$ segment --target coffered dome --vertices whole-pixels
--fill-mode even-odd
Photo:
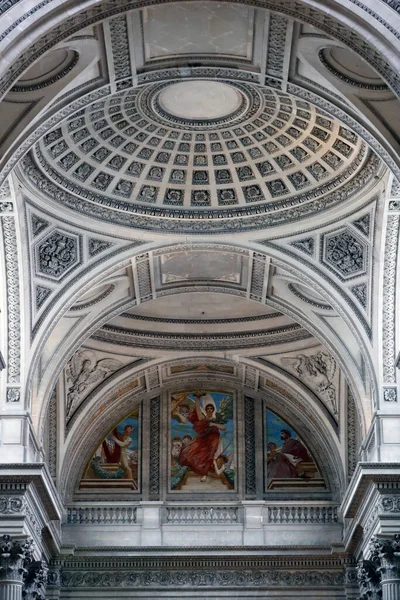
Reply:
[[[357,180],[372,176],[364,168],[371,157],[365,145],[356,134],[306,101],[252,83],[199,78],[194,80],[159,82],[117,93],[82,110],[42,138],[25,162],[25,174],[35,183],[44,178],[40,186],[48,195],[71,208],[103,220],[144,229],[166,229],[195,232],[261,228],[307,217],[346,199],[358,189]]]

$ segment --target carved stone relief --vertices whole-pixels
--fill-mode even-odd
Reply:
[[[71,359],[67,365],[66,370],[67,394],[67,401],[66,412],[68,420],[81,403],[88,392],[115,371],[123,366],[122,362],[114,358],[105,358],[97,360],[95,353],[88,350],[78,351]]]
[[[334,415],[338,415],[338,374],[339,370],[335,360],[327,351],[321,351],[310,355],[302,354],[292,357],[287,356],[280,359],[282,365],[312,389],[324,402],[328,408]]]

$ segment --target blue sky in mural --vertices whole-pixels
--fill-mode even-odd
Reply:
[[[198,434],[194,431],[193,426],[190,422],[184,423],[180,423],[172,417],[171,422],[171,439],[178,436],[182,438],[186,435],[190,435],[193,439]],[[228,455],[234,448],[233,444],[234,436],[234,424],[233,419],[229,419],[226,425],[226,431],[221,432],[221,437],[223,441],[223,447]],[[224,398],[229,397],[233,403],[233,398],[229,393],[209,391],[215,403],[217,411],[220,409],[220,403]],[[192,393],[188,393],[186,396],[195,402],[195,397]]]
[[[272,442],[276,444],[278,448],[283,445],[283,441],[280,436],[282,429],[286,429],[290,431],[292,439],[299,439],[299,437],[295,431],[288,424],[275,414],[267,409],[266,411],[266,423],[267,439],[267,443]]]

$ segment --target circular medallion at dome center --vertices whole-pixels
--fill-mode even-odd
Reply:
[[[161,107],[165,112],[180,119],[197,120],[201,121],[219,119],[229,116],[239,109],[243,102],[242,96],[238,90],[232,86],[220,82],[200,80],[201,81],[189,81],[176,83],[165,88],[160,94],[158,100]]]

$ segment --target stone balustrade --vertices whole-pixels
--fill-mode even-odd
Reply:
[[[108,506],[100,506],[74,507],[68,508],[67,515],[67,524],[114,524],[118,523],[127,524],[131,524],[136,523],[137,515],[137,507],[133,506],[110,505]]]
[[[279,505],[275,506],[268,506],[268,523],[280,523],[284,524],[293,523],[321,524],[326,523],[337,523],[339,520],[337,507],[333,506],[314,506],[310,505],[292,506]]]
[[[186,523],[195,524],[223,524],[227,523],[231,524],[240,522],[239,508],[235,506],[166,506],[166,522],[170,524],[182,524]]]

